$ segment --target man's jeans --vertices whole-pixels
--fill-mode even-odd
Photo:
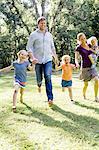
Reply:
[[[44,72],[45,83],[46,89],[46,93],[48,98],[48,102],[49,100],[53,100],[52,85],[51,79],[52,69],[52,62],[50,61],[45,64],[36,64],[35,67],[36,74],[37,84],[39,87],[42,85],[43,73]]]

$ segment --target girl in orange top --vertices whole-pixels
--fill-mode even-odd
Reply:
[[[59,66],[56,65],[56,70],[61,70],[62,68],[62,82],[61,83],[62,87],[62,91],[64,91],[66,87],[68,88],[69,96],[72,102],[75,102],[73,101],[72,88],[72,71],[75,67],[75,65],[70,63],[70,56],[68,55],[64,55],[62,58],[62,64]]]

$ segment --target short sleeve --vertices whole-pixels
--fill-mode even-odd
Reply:
[[[15,67],[15,66],[17,62],[18,61],[15,61],[10,64],[14,67]]]
[[[26,61],[26,66],[28,69],[29,64],[30,65],[29,61]]]
[[[80,47],[78,45],[75,49],[75,51],[80,52]]]

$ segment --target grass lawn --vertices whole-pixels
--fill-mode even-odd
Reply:
[[[12,112],[12,105],[13,83],[13,72],[9,73],[1,74],[0,79],[0,150],[99,150],[99,103],[94,102],[93,81],[89,83],[87,94],[88,100],[84,100],[82,96],[82,92],[83,82],[78,80],[78,75],[73,73],[73,91],[74,99],[77,103],[73,104],[69,101],[68,91],[62,92],[60,82],[61,84],[61,76],[59,72],[53,74],[52,79],[53,84],[54,102],[54,106],[51,108],[48,107],[46,95],[45,90],[44,83],[43,81],[42,92],[40,95],[37,90],[35,75],[28,71],[28,83],[25,90],[24,99],[24,104],[21,104],[19,100],[19,96],[18,94],[17,108],[17,112],[15,113]]]

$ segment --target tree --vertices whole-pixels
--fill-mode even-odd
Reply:
[[[30,33],[35,29],[36,29],[37,25],[36,21],[39,16],[45,16],[47,20],[47,23],[49,31],[53,34],[56,50],[58,54],[59,58],[63,55],[66,54],[70,54],[72,58],[72,61],[74,61],[74,51],[76,44],[76,35],[80,32],[84,32],[87,36],[88,38],[93,35],[95,35],[98,39],[99,37],[99,31],[97,30],[99,27],[98,19],[99,17],[99,1],[97,0],[44,0],[26,0],[28,1],[22,0],[1,0],[0,8],[1,29],[0,27],[1,35],[1,40],[0,59],[0,63],[4,65],[1,66],[6,66],[10,63],[12,58],[12,54],[14,55],[14,59],[16,59],[17,53],[20,49],[25,49],[27,43],[27,39]],[[4,58],[3,51],[5,54],[5,60],[7,61],[3,61],[3,56]]]

